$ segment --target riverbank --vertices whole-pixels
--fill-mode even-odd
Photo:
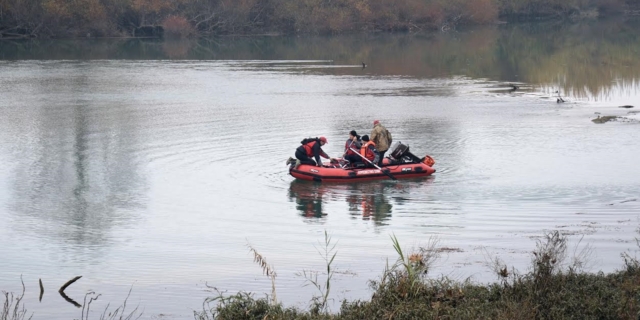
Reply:
[[[196,320],[215,319],[427,319],[431,318],[476,319],[637,319],[640,314],[640,262],[636,257],[626,253],[622,253],[623,267],[618,271],[606,274],[584,272],[584,266],[588,263],[590,248],[586,246],[568,251],[567,238],[557,231],[547,233],[538,241],[532,256],[530,271],[522,274],[496,257],[489,263],[499,281],[489,284],[475,284],[469,281],[455,281],[447,278],[429,279],[428,273],[439,252],[436,241],[431,241],[428,245],[408,254],[403,252],[396,238],[392,238],[398,257],[395,264],[386,268],[380,279],[371,282],[373,293],[370,300],[343,301],[340,310],[334,313],[328,310],[328,302],[331,298],[331,281],[334,274],[333,263],[336,253],[330,237],[325,233],[325,249],[320,251],[326,263],[326,273],[302,272],[309,284],[318,288],[318,294],[311,299],[308,311],[286,306],[277,300],[275,283],[277,278],[273,268],[260,253],[250,247],[254,259],[274,285],[271,294],[261,299],[245,291],[231,296],[221,293],[205,301],[205,310],[193,313]],[[20,295],[5,293],[4,306],[0,315],[0,320],[30,319],[30,313],[22,301],[24,292]],[[125,311],[128,296],[123,305],[112,313],[117,316],[143,316],[136,306],[133,311]],[[82,319],[91,319],[89,308],[92,300],[85,298],[82,310]],[[89,298],[97,299],[100,295],[89,293]]]
[[[567,238],[555,230],[546,234],[537,244],[533,253],[529,272],[521,273],[496,258],[490,263],[499,281],[487,285],[456,281],[447,278],[427,279],[429,268],[435,257],[437,249],[434,245],[405,255],[394,237],[394,246],[399,255],[397,263],[384,271],[380,279],[371,283],[374,292],[370,300],[360,301],[343,301],[338,313],[329,313],[326,307],[332,273],[331,266],[333,259],[327,260],[327,271],[320,282],[316,274],[313,282],[318,288],[320,294],[311,299],[309,311],[285,307],[280,303],[275,302],[275,288],[270,296],[259,298],[247,293],[226,296],[222,293],[207,301],[216,304],[211,308],[196,314],[196,319],[416,319],[593,319],[637,319],[640,315],[640,264],[637,258],[625,253],[621,255],[625,263],[621,270],[607,274],[586,272],[582,269],[588,261],[589,247],[576,248],[571,258],[567,249]],[[265,262],[260,257],[259,264]]]

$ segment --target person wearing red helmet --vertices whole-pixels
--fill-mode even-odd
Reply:
[[[316,166],[322,166],[322,161],[321,163],[320,156],[321,156],[327,159],[332,159],[320,148],[324,145],[328,143],[327,139],[323,136],[317,138],[306,138],[301,141],[301,145],[296,149],[295,156],[297,159],[295,166],[296,170],[300,164],[304,164]],[[286,163],[291,163],[291,160]],[[315,158],[315,161],[311,158]]]

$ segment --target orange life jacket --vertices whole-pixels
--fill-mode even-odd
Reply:
[[[318,141],[314,140],[308,143],[303,145],[303,147],[305,150],[307,156],[310,157],[310,158],[314,156],[313,152],[313,148],[316,142]]]
[[[372,141],[366,142],[368,143],[363,144],[360,150],[360,154],[370,161],[372,161],[375,159],[375,155],[374,153],[369,147],[371,144],[374,148],[375,147],[375,143]]]
[[[422,162],[428,166],[433,167],[434,163],[435,165],[435,160],[431,157],[428,155],[427,154]]]

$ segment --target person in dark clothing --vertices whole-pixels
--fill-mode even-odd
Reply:
[[[323,166],[319,156],[325,157],[324,158],[333,160],[320,148],[328,142],[324,135],[319,138],[313,139],[305,139],[301,142],[301,146],[296,149],[295,156],[298,160],[295,166],[296,170],[300,164],[305,164],[315,166]],[[311,158],[314,157],[315,161]]]
[[[370,162],[377,164],[380,158],[379,154],[377,150],[374,142],[370,140],[368,135],[363,135],[362,138],[363,146],[362,144],[360,151],[360,155],[370,161],[362,160],[367,166],[374,166]]]
[[[358,156],[356,152],[362,147],[362,142],[359,135],[357,135],[356,131],[352,130],[349,134],[349,138],[346,140],[345,147],[344,159],[348,161],[352,164],[358,162],[362,162],[362,158]],[[352,150],[357,150],[355,152]]]

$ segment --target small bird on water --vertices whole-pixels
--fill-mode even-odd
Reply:
[[[363,69],[366,68],[366,65],[363,61],[362,63],[362,67]]]

